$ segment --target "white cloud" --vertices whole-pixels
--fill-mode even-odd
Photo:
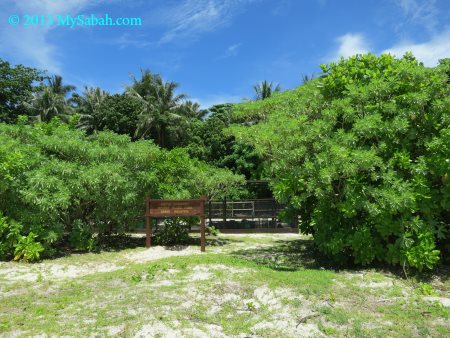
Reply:
[[[406,23],[411,24],[409,23],[419,24],[425,27],[429,31],[434,31],[438,22],[438,16],[439,12],[436,6],[436,0],[396,0],[397,4],[402,10],[406,18]],[[400,22],[400,26],[404,25]]]
[[[2,42],[0,45],[0,51],[1,51],[12,56],[20,63],[26,63],[43,70],[47,70],[53,73],[61,73],[61,63],[57,60],[58,52],[57,47],[47,42],[47,35],[50,29],[46,27],[8,27],[0,33]]]
[[[21,25],[15,26],[6,25],[0,32],[0,52],[13,58],[20,63],[25,63],[38,68],[47,70],[53,73],[62,73],[62,66],[59,57],[62,53],[58,46],[49,41],[49,37],[54,27],[38,26],[31,26],[25,27]],[[6,20],[6,16],[11,15],[38,14],[67,15],[65,14],[75,15],[88,8],[93,5],[97,5],[101,2],[111,2],[116,0],[100,0],[94,2],[90,0],[29,0],[25,1],[19,0],[13,0],[8,3],[3,3],[1,8]]]
[[[401,57],[407,52],[412,52],[419,61],[423,62],[425,66],[433,66],[437,65],[439,59],[447,58],[450,57],[450,28],[448,28],[440,33],[432,36],[432,38],[427,41],[420,43],[409,41],[402,41],[390,47],[380,51],[373,51],[378,54],[389,53],[397,57]],[[331,53],[332,57],[325,58],[326,61],[335,60],[341,57],[348,57],[357,54],[367,53],[369,50],[367,40],[360,34],[355,34],[349,33],[337,38],[339,45],[335,51]]]
[[[29,11],[29,13],[40,13],[63,14],[75,14],[71,12],[76,12],[84,8],[89,4],[93,2],[89,0],[67,0],[63,1],[59,0],[29,0],[25,1],[21,0],[14,0],[15,3],[18,9],[25,11]]]
[[[336,41],[339,44],[337,49],[332,55],[329,59],[335,60],[341,57],[348,57],[357,54],[363,54],[368,52],[369,50],[368,44],[365,38],[362,34],[352,33],[348,33],[341,36],[336,39]]]
[[[450,57],[450,29],[448,29],[443,32],[436,35],[428,41],[423,43],[403,42],[397,44],[381,52],[384,53],[389,53],[399,57],[403,56],[405,52],[411,51],[418,60],[423,62],[425,66],[433,66],[437,65],[439,59],[447,58]]]
[[[143,48],[147,47],[151,45],[152,44],[148,41],[146,36],[141,34],[139,35],[132,35],[128,33],[123,33],[116,38],[110,41],[106,41],[106,43],[111,44],[118,45],[121,50],[129,46],[137,48]]]
[[[56,46],[48,42],[47,38],[50,28],[46,27],[31,27],[15,26],[17,27],[7,26],[0,33],[0,51],[5,54],[14,58],[19,63],[25,63],[38,68],[47,70],[56,73],[60,73],[61,69],[61,65],[57,59],[57,50]]]
[[[239,49],[242,45],[242,43],[239,43],[235,44],[228,46],[226,50],[223,54],[224,55],[219,56],[216,60],[220,60],[225,59],[231,57],[237,56],[238,54]]]
[[[283,15],[289,13],[289,11],[292,5],[292,0],[279,0],[272,11],[272,14],[277,16],[278,15]]]
[[[159,42],[162,44],[169,43],[179,39],[190,40],[197,38],[201,33],[210,32],[229,24],[236,13],[244,5],[255,0],[184,0],[180,4],[160,10],[155,16],[155,20],[164,25],[170,28],[164,33]]]
[[[231,55],[236,55],[238,51],[238,48],[243,44],[239,43],[237,44],[235,44],[228,47],[227,52]]]

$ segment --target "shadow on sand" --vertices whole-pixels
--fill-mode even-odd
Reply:
[[[372,270],[384,274],[392,274],[401,279],[404,279],[413,277],[416,282],[424,282],[429,283],[438,278],[442,283],[450,279],[450,265],[441,265],[432,271],[418,271],[414,269],[406,269],[406,276],[404,268],[400,266],[391,266],[381,262],[376,262],[370,265],[366,266],[357,265],[349,263],[343,264],[338,264],[318,251],[312,239],[280,240],[275,241],[273,246],[234,250],[231,254],[232,255],[278,271],[297,271],[307,269],[332,270],[337,272],[340,271],[351,273],[361,272],[361,270]]]

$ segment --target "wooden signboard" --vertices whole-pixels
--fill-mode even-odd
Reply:
[[[199,216],[201,220],[201,225],[200,229],[201,235],[201,252],[205,251],[205,210],[204,206],[206,201],[206,197],[202,197],[201,199],[189,200],[161,200],[146,198],[146,246],[151,247],[151,236],[152,232],[151,223],[152,218],[176,217],[195,216]]]

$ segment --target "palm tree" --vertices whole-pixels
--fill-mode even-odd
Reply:
[[[134,75],[131,76],[133,82],[132,86],[127,88],[129,90],[131,89],[142,97],[151,97],[155,96],[156,92],[157,82],[156,78],[160,78],[160,75],[151,73],[151,71],[147,69],[148,70],[141,70],[141,78],[137,79]]]
[[[200,105],[196,102],[191,102],[193,101],[188,100],[180,106],[180,113],[186,117],[190,119],[199,120],[203,120],[208,113],[208,110],[202,109],[200,109]]]
[[[66,100],[66,96],[71,92],[75,90],[75,86],[69,85],[63,85],[63,81],[61,76],[55,75],[47,79],[47,85],[41,85],[41,90],[37,92],[32,103],[32,110],[36,111],[36,115],[32,116],[32,119],[42,122],[47,122],[55,117],[59,117],[64,121],[68,121],[73,109],[69,104],[69,100]]]
[[[272,96],[273,93],[282,91],[281,90],[281,88],[279,84],[277,84],[274,88],[274,86],[273,82],[269,82],[265,80],[253,86],[255,93],[255,99],[258,100],[263,100],[268,98]]]
[[[306,74],[302,74],[302,84],[305,84],[309,82],[315,78],[315,75],[313,74],[310,75]]]
[[[62,120],[67,121],[70,115],[70,108],[67,103],[63,96],[60,95],[53,92],[50,87],[44,86],[42,90],[35,97],[32,104],[32,108],[37,114],[31,117],[34,120],[40,122],[48,122],[55,117],[60,117]]]
[[[78,127],[81,129],[86,130],[90,132],[95,131],[96,125],[95,127],[94,119],[103,101],[107,98],[109,94],[105,91],[100,88],[94,88],[86,86],[82,96],[76,96],[71,100],[76,104],[78,109],[77,111],[80,116]]]
[[[186,98],[186,94],[174,94],[179,85],[174,82],[164,82],[160,75],[156,74],[152,74],[149,70],[141,71],[141,79],[139,80],[133,77],[133,85],[128,88],[128,93],[139,99],[144,103],[146,108],[144,112],[140,115],[138,124],[135,135],[139,138],[144,138],[152,135],[157,144],[163,147],[167,147],[168,129],[169,126],[175,124],[174,122],[183,118],[179,111],[182,101]]]
[[[61,76],[57,75],[52,75],[48,80],[48,87],[50,87],[53,93],[61,95],[65,98],[68,94],[76,89],[76,87],[72,85],[63,85],[63,81]]]

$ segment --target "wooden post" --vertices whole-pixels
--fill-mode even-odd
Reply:
[[[294,228],[298,230],[298,224],[299,226],[298,219],[298,213],[295,209],[293,216],[293,224]]]
[[[212,203],[210,199],[208,204],[209,206],[209,225],[211,228],[212,224]]]
[[[205,222],[206,218],[205,211],[205,206],[207,199],[205,195],[200,199],[178,200],[156,200],[148,198],[146,200],[146,248],[151,247],[152,226],[151,222],[153,218],[181,217],[198,216],[201,218],[201,223],[200,227],[201,234],[200,238],[201,242],[201,251],[204,252],[206,244],[206,226]]]
[[[202,196],[203,203],[201,205],[201,239],[200,237],[201,243],[201,252],[205,252],[206,239],[205,236],[206,229],[205,228],[205,209],[206,197],[204,196]]]
[[[148,198],[146,201],[146,246],[147,248],[151,247],[151,224],[150,205],[150,201]]]
[[[272,201],[272,223],[275,228],[277,228],[277,220],[276,215],[277,217],[276,210],[276,203],[274,198]]]
[[[223,229],[226,229],[226,223],[227,207],[226,200],[224,200],[222,204],[223,218]]]

